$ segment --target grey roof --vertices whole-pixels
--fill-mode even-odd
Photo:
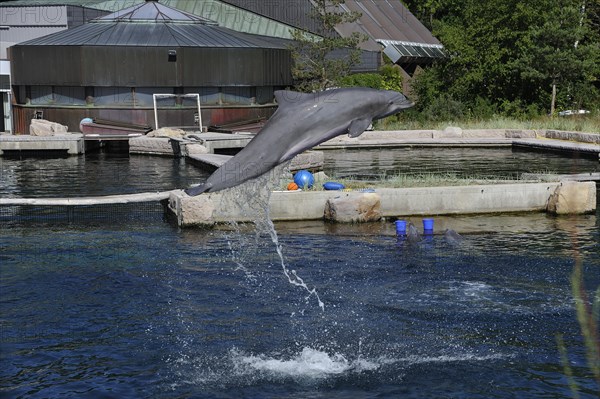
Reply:
[[[347,37],[356,32],[365,34],[369,39],[360,45],[364,50],[379,51],[384,45],[384,51],[393,61],[400,64],[413,63],[427,63],[446,56],[443,50],[443,46],[419,20],[398,0],[346,0],[341,9],[347,12],[353,11],[362,14],[356,22],[342,25],[336,28],[340,36]],[[259,1],[237,0],[220,0],[222,1],[267,17],[275,19],[296,27],[320,34],[319,26],[310,15],[313,6],[310,0],[279,0]]]
[[[129,22],[139,22],[144,21],[153,22],[176,22],[180,23],[184,22],[193,23],[216,24],[216,22],[173,8],[166,6],[155,1],[147,1],[144,3],[138,4],[99,18],[98,21]]]
[[[247,34],[216,26],[212,21],[159,4],[153,1],[143,3],[96,19],[87,24],[24,42],[18,45],[33,46],[137,46],[160,47],[202,47],[255,48],[288,48],[280,41],[262,36]]]
[[[53,46],[141,46],[164,47],[219,47],[242,48],[286,48],[265,37],[246,34],[215,26],[196,24],[161,23],[155,24],[116,22],[105,22],[103,23],[91,23],[21,43],[18,45]]]
[[[105,1],[106,0],[46,0],[42,1],[38,0],[11,0],[0,3],[0,7],[4,6],[9,7],[23,7],[46,6],[82,6],[86,7],[88,6],[92,7],[96,5]]]

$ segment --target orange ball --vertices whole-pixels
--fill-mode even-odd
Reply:
[[[287,185],[287,190],[290,191],[298,190],[299,188],[297,184],[293,182],[292,182]]]

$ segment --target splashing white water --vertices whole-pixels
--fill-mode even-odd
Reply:
[[[288,268],[278,236],[273,223],[270,218],[269,202],[273,189],[289,166],[289,161],[267,173],[246,183],[228,190],[224,190],[221,206],[225,208],[232,205],[243,212],[245,216],[254,221],[256,228],[256,238],[258,242],[261,232],[266,232],[275,246],[282,270],[289,283],[304,290],[308,293],[307,302],[313,295],[317,300],[318,305],[323,312],[325,305],[321,300],[315,287],[311,289],[295,270]],[[228,244],[232,255],[232,259],[237,266],[236,270],[242,270],[249,279],[257,278],[243,262],[243,258],[233,246],[231,240]],[[232,221],[232,225],[237,232],[237,239],[241,240],[237,223]]]
[[[321,380],[342,375],[359,374],[366,372],[378,372],[384,367],[388,366],[399,365],[403,368],[418,364],[433,363],[480,362],[504,359],[508,355],[496,354],[486,354],[480,355],[469,353],[461,353],[450,355],[428,356],[413,356],[394,358],[383,356],[373,359],[367,359],[360,356],[353,360],[348,360],[344,355],[337,353],[332,354],[305,346],[299,354],[289,357],[282,356],[252,355],[243,354],[234,349],[230,353],[236,375],[253,375],[258,373],[277,378],[291,378],[301,380]]]
[[[270,357],[263,355],[244,355],[232,350],[232,359],[238,371],[250,372],[254,371],[263,372],[280,377],[287,377],[303,379],[321,379],[350,372],[357,373],[379,369],[379,364],[363,359],[359,359],[352,361],[347,360],[342,354],[329,354],[325,352],[306,347],[298,355],[290,358],[280,358]]]

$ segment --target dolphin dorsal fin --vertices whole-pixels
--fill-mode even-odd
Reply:
[[[275,91],[274,95],[279,107],[284,107],[290,105],[294,105],[300,102],[305,100],[314,98],[314,93],[303,93],[294,91],[286,90],[278,90],[280,91]]]

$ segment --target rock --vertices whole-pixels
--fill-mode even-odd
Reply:
[[[379,194],[375,193],[346,193],[336,197],[328,199],[325,206],[324,217],[326,220],[345,223],[362,222],[371,222],[381,220],[381,198]]]
[[[167,155],[174,156],[174,149],[171,143],[169,138],[159,138],[155,137],[153,138],[145,136],[142,136],[129,139],[129,153],[134,154],[148,154]]]
[[[154,130],[146,134],[146,137],[158,137],[165,138],[163,137],[172,138],[178,138],[180,139],[182,138],[187,134],[181,129],[164,127],[156,130]]]
[[[68,134],[68,127],[55,122],[50,121],[42,119],[32,119],[30,126],[30,135],[35,136],[52,136],[64,134]]]
[[[509,129],[507,129],[505,133],[505,137],[508,138],[516,139],[531,138],[536,138],[536,132],[532,130]]]
[[[215,211],[215,201],[213,193],[206,195],[200,195],[193,197],[188,196],[182,192],[175,192],[170,195],[169,202],[169,207],[177,216],[179,226],[206,226],[206,227],[214,225],[214,220],[213,215]]]
[[[322,169],[324,164],[324,153],[321,151],[307,151],[302,153],[295,156],[291,161],[289,168],[292,171],[296,171],[305,169],[308,170]]]
[[[550,139],[565,140],[575,141],[585,143],[600,144],[600,135],[592,133],[573,132],[565,131],[547,130],[544,135],[545,137]]]
[[[596,210],[596,187],[594,182],[584,182],[562,181],[548,200],[547,211],[558,215],[567,214],[580,214],[591,213]]]
[[[434,139],[441,138],[462,138],[463,132],[461,128],[459,127],[454,127],[448,126],[450,127],[446,127],[443,131],[438,131],[434,132],[433,137]]]
[[[207,147],[201,144],[195,143],[186,143],[185,146],[185,154],[183,155],[192,155],[207,154],[210,152]]]

